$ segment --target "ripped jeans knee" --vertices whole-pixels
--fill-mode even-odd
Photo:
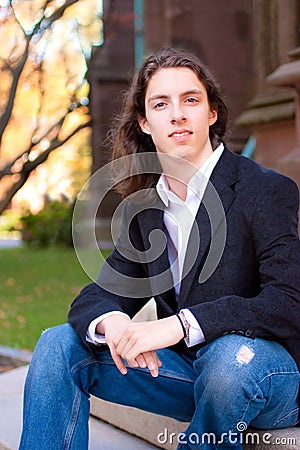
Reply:
[[[300,376],[296,363],[286,349],[276,342],[250,338],[234,334],[223,336],[208,344],[199,350],[194,364],[194,368],[197,374],[197,379],[195,383],[195,403],[204,401],[209,406],[212,416],[227,414],[232,415],[235,419],[232,426],[238,421],[242,421],[248,424],[255,419],[257,424],[273,428],[283,411],[287,413],[298,404],[298,396]],[[258,422],[257,416],[261,418]]]

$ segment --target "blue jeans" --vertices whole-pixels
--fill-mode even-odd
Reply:
[[[96,358],[90,354],[70,325],[66,324],[48,330],[41,336],[34,353],[27,378],[24,397],[24,422],[20,450],[88,450],[89,395],[92,394],[105,400],[135,407],[151,412],[190,422],[186,431],[177,437],[178,449],[241,449],[240,430],[249,425],[262,429],[282,428],[294,425],[298,422],[299,406],[298,396],[300,375],[294,360],[284,348],[277,343],[258,339],[253,340],[239,335],[226,335],[205,346],[198,352],[195,360],[168,349],[158,350],[159,357],[162,362],[158,378],[153,378],[146,369],[129,369],[127,375],[121,375],[116,368],[108,351],[100,352]],[[158,437],[158,445],[167,442],[166,430],[162,430]]]

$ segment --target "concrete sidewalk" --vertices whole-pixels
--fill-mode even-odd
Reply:
[[[21,431],[22,415],[22,407],[24,382],[28,367],[25,366],[0,374],[0,450],[17,450],[18,448]],[[89,450],[154,450],[158,448],[113,426],[91,417],[89,422],[90,430],[90,441]]]
[[[0,249],[3,248],[12,248],[21,247],[23,246],[23,242],[19,239],[12,239],[6,238],[8,239],[0,239]]]

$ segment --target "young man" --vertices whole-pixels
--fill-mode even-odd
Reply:
[[[227,121],[227,110],[214,79],[194,55],[171,49],[164,49],[148,58],[132,82],[117,129],[113,152],[113,159],[130,155],[136,163],[129,177],[125,165],[117,186],[122,195],[129,198],[124,208],[121,234],[114,251],[101,271],[98,280],[84,288],[71,307],[68,324],[49,329],[42,335],[34,353],[26,384],[24,410],[24,426],[20,449],[35,450],[63,449],[86,450],[88,446],[89,395],[190,422],[184,442],[179,438],[178,449],[242,448],[241,431],[249,425],[264,429],[290,427],[299,421],[300,311],[300,249],[297,225],[299,199],[297,187],[290,179],[231,152],[222,143]],[[131,319],[153,294],[156,301],[158,320],[135,324]],[[158,162],[162,173],[140,170],[149,155]],[[137,191],[144,193],[144,204],[132,194]],[[165,237],[165,249],[158,244],[162,231]]]

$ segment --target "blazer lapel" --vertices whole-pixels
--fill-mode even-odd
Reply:
[[[236,195],[231,187],[237,182],[239,174],[238,170],[239,162],[239,157],[226,148],[225,149],[212,174],[196,217],[189,239],[184,266],[179,302],[179,309],[184,306],[193,281],[196,275],[198,276],[198,282],[203,283],[208,279],[215,269],[221,257],[226,239],[226,215]]]
[[[173,279],[169,263],[166,236],[168,234],[163,221],[164,206],[159,198],[155,203],[148,208],[144,209],[139,218],[140,226],[145,247],[147,249],[150,243],[154,248],[154,252],[157,257],[152,260],[152,257],[147,264],[149,272],[149,276],[154,294],[158,293],[166,302],[172,310],[176,311],[177,307],[177,302],[175,296],[175,290],[173,286]]]

